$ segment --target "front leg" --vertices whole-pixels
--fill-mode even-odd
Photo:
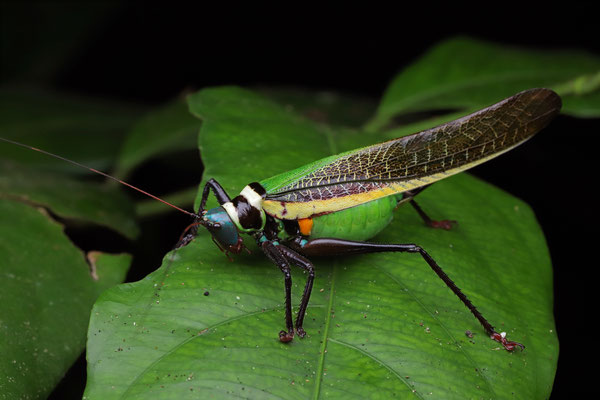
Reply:
[[[279,243],[278,240],[268,240],[265,236],[261,236],[258,241],[259,245],[268,258],[276,264],[284,274],[285,280],[285,292],[286,304],[285,308],[286,318],[286,324],[287,332],[282,330],[279,334],[280,341],[285,342],[289,342],[293,340],[294,334],[294,329],[292,325],[291,290],[292,282],[290,268],[290,264],[295,265],[307,271],[308,275],[301,302],[299,306],[298,313],[295,323],[295,331],[300,337],[304,337],[306,333],[303,328],[303,323],[307,307],[312,290],[315,275],[313,264],[308,260],[293,250]]]
[[[204,187],[202,196],[201,201],[199,213],[204,212],[210,191],[212,190],[219,204],[222,205],[225,203],[230,202],[231,200],[225,190],[221,186],[215,179],[211,178],[207,182]]]
[[[511,351],[517,347],[524,348],[521,343],[506,340],[505,334],[496,332],[493,326],[488,322],[467,297],[426,251],[419,246],[414,244],[384,244],[352,241],[330,238],[319,238],[311,240],[306,240],[300,237],[298,237],[287,243],[287,245],[302,254],[308,256],[327,256],[350,255],[383,252],[399,252],[418,253],[427,263],[430,267],[444,282],[472,313],[481,324],[488,335],[494,340],[502,344],[506,350]]]
[[[307,271],[308,275],[296,318],[295,327],[296,331],[300,337],[304,337],[306,333],[303,328],[303,323],[306,311],[310,298],[312,290],[315,274],[313,265],[310,261],[286,246],[280,245],[279,249],[289,262]]]
[[[293,340],[294,332],[292,319],[291,298],[291,292],[292,282],[289,264],[284,255],[280,252],[277,241],[267,240],[259,241],[259,245],[265,254],[273,263],[277,265],[284,275],[285,285],[285,304],[286,326],[287,332],[283,330],[279,332],[279,339],[283,342],[289,342]]]

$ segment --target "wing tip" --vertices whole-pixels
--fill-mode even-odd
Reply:
[[[534,101],[541,105],[543,105],[547,107],[549,111],[553,111],[557,114],[561,110],[562,106],[562,100],[560,96],[553,90],[548,88],[533,88],[521,92],[516,96],[527,96],[530,101]]]

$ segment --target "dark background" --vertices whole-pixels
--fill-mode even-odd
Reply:
[[[582,49],[600,55],[598,32],[593,20],[595,12],[587,4],[566,4],[556,11],[546,3],[544,10],[524,8],[523,4],[494,4],[488,9],[440,9],[433,5],[423,10],[399,9],[376,9],[373,5],[351,8],[345,5],[325,10],[322,5],[291,5],[284,9],[240,9],[231,4],[225,9],[179,6],[166,8],[135,2],[125,5],[114,3],[2,3],[1,26],[1,82],[41,84],[66,92],[160,106],[185,90],[225,84],[283,86],[344,92],[378,100],[395,74],[440,40],[460,33],[502,43],[548,49]],[[596,345],[593,320],[587,310],[593,306],[596,235],[596,156],[600,121],[559,116],[549,129],[525,145],[500,158],[476,168],[473,173],[526,201],[532,206],[545,232],[553,260],[555,283],[555,312],[561,350],[552,399],[585,392],[587,386],[593,386],[593,368],[582,361]],[[85,360],[81,358],[54,394],[54,398],[80,397],[85,380]]]

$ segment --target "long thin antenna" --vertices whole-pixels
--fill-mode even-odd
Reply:
[[[0,140],[22,147],[42,153],[47,155],[67,162],[82,168],[86,169],[110,179],[115,181],[141,193],[165,204],[179,211],[194,217],[197,217],[194,213],[187,211],[168,202],[139,188],[119,179],[101,171],[95,169],[58,155],[49,152],[41,149],[8,139],[0,137]]]

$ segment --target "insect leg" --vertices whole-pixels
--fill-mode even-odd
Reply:
[[[282,253],[275,241],[266,240],[259,244],[265,254],[273,263],[277,265],[284,275],[285,283],[285,302],[286,326],[287,332],[283,330],[279,332],[279,339],[283,342],[288,342],[292,340],[294,336],[294,332],[292,316],[291,301],[291,293],[292,281],[289,263],[286,258]]]
[[[439,228],[447,230],[450,230],[454,224],[457,224],[457,222],[453,220],[441,220],[439,221],[431,219],[414,200],[414,197],[431,185],[427,185],[422,187],[411,190],[403,193],[402,200],[401,198],[400,202],[407,201],[412,205],[426,225],[433,228]]]
[[[427,226],[434,228],[438,228],[448,230],[452,229],[452,226],[458,222],[454,220],[432,220],[422,209],[416,202],[413,198],[409,202],[417,212]]]
[[[182,234],[180,238],[175,247],[175,250],[185,246],[191,242],[197,235],[199,223],[199,218],[196,216],[194,222],[188,226]]]
[[[284,246],[279,246],[279,249],[289,262],[309,272],[308,275],[298,312],[295,324],[296,331],[300,337],[305,337],[305,332],[303,328],[303,323],[307,307],[310,297],[313,285],[314,278],[315,276],[313,264],[307,259],[296,252]]]
[[[414,244],[384,244],[364,242],[360,242],[329,238],[317,238],[304,243],[300,240],[291,241],[288,245],[300,253],[309,257],[318,255],[323,256],[328,256],[360,254],[383,252],[398,252],[419,253],[431,268],[444,282],[472,313],[482,325],[488,335],[493,339],[501,343],[506,350],[510,351],[514,350],[517,346],[523,349],[523,345],[517,342],[507,341],[504,334],[496,332],[493,326],[488,322],[467,297],[426,251],[419,246]]]
[[[210,190],[212,190],[219,204],[221,205],[227,202],[231,201],[227,193],[215,179],[211,178],[205,185],[203,191],[200,208],[200,212],[204,211]]]

